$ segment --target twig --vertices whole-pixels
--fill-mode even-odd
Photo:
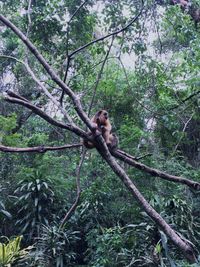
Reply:
[[[117,35],[118,34],[124,31],[128,28],[136,21],[137,21],[137,20],[142,13],[144,5],[143,3],[141,9],[139,12],[136,16],[136,17],[131,20],[128,24],[120,29],[106,35],[102,37],[96,39],[88,43],[77,49],[70,54],[69,53],[69,57],[71,57],[75,54],[78,53],[89,46],[94,44],[100,41],[102,41],[107,38],[111,36]]]
[[[79,11],[86,3],[88,0],[85,0],[75,11],[70,18],[68,22],[69,25],[70,23]]]
[[[192,118],[194,115],[194,113],[193,113],[184,125],[182,132],[184,133],[188,125],[192,119]],[[178,142],[175,147],[173,152],[172,155],[174,155],[180,143],[183,138],[183,136],[181,136]]]
[[[28,19],[28,23],[26,35],[28,37],[30,29],[32,23],[30,13],[31,8],[32,0],[29,0],[28,4],[27,15]]]
[[[156,6],[154,1],[153,13],[155,26],[158,38],[158,39],[160,46],[159,51],[160,55],[161,55],[163,47],[160,34],[159,31],[158,24],[157,26],[157,21],[155,11]]]
[[[69,26],[71,22],[76,15],[79,11],[85,4],[88,0],[85,0],[75,11],[72,15],[68,22],[67,31],[66,36],[67,34],[67,50],[66,48],[67,52],[66,50],[67,56],[67,64],[65,72],[64,78],[63,80],[65,84],[67,78],[68,72],[70,66],[71,56],[70,58],[68,48],[69,32]],[[65,92],[64,91],[63,89],[62,92],[59,102],[60,101],[61,106],[62,104]]]
[[[179,107],[186,102],[192,98],[200,93],[200,89],[199,91],[195,92],[186,98],[182,100],[181,99],[181,103],[167,110],[168,111],[174,110],[175,109]]]
[[[88,116],[90,116],[90,114],[94,101],[96,94],[97,89],[101,78],[102,76],[103,71],[105,66],[105,64],[108,58],[109,54],[111,50],[112,44],[113,46],[114,36],[112,36],[112,39],[107,52],[102,64],[99,72],[97,76],[97,78],[94,86],[92,99],[90,104],[88,112]]]
[[[148,156],[151,156],[153,154],[149,153],[145,154],[138,157],[135,157],[127,153],[122,150],[119,149],[116,151],[123,155],[131,159],[135,160],[139,160],[144,158]]]
[[[137,161],[149,156],[153,156],[152,155],[151,153],[147,153],[145,154],[135,158],[136,161],[137,159]]]
[[[83,149],[80,161],[78,167],[77,165],[76,174],[76,181],[77,191],[77,195],[75,201],[71,207],[66,214],[60,225],[59,229],[63,228],[63,227],[65,224],[69,219],[72,215],[73,213],[76,209],[79,203],[81,194],[80,181],[80,174],[83,162],[85,158],[86,152],[86,151],[83,147]]]
[[[123,71],[125,76],[125,80],[126,79],[129,90],[131,90],[131,87],[128,76],[126,69],[120,57],[117,57],[117,58],[122,66]],[[148,111],[151,112],[151,113],[154,117],[161,116],[161,114],[159,114],[153,111],[147,107],[142,103],[135,97],[135,101],[143,108]]]

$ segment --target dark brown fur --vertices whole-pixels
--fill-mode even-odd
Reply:
[[[111,133],[109,138],[110,142],[109,148],[112,150],[117,149],[119,142],[119,140],[117,136],[115,135],[117,134]]]

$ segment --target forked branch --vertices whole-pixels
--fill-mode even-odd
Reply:
[[[41,109],[35,105],[33,104],[23,97],[22,97],[11,91],[7,91],[7,95],[4,95],[4,99],[9,102],[13,103],[18,104],[27,108],[31,110],[45,120],[51,124],[55,126],[59,127],[63,129],[66,129],[76,134],[81,137],[86,137],[87,139],[87,135],[85,131],[74,125],[72,125],[68,123],[63,123],[53,118],[47,114]]]
[[[193,246],[187,241],[182,239],[151,206],[136,187],[124,170],[110,153],[103,137],[94,131],[95,140],[94,144],[98,151],[115,173],[121,180],[135,198],[136,198],[140,205],[144,210],[150,217],[166,234],[172,241],[183,253],[187,259],[191,262],[196,262],[195,252]],[[28,39],[19,29],[3,16],[0,16],[0,20],[6,25],[12,29],[21,39],[44,67],[51,77],[53,81],[55,81],[60,88],[62,88],[71,99],[78,114],[81,120],[88,126],[90,130],[93,130],[94,128],[90,120],[86,114],[83,110],[79,99],[70,88],[63,83],[61,79],[57,76],[53,70],[36,48]],[[53,119],[45,113],[40,109],[32,104],[28,101],[18,98],[9,96],[5,96],[6,100],[10,102],[19,104],[26,107],[30,109],[50,123],[59,127],[67,129],[83,137],[88,136],[85,132],[76,126],[73,126],[68,124],[64,124]]]

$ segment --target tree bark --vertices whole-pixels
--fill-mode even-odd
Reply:
[[[95,129],[87,115],[82,108],[81,103],[77,95],[61,80],[50,66],[36,48],[24,34],[14,25],[7,19],[0,14],[0,21],[1,21],[15,32],[18,36],[25,44],[43,66],[46,70],[52,79],[59,86],[60,86],[71,99],[73,103],[75,109],[80,118],[89,128],[94,134],[95,138],[94,143],[98,151],[115,173],[121,180],[136,199],[144,210],[152,219],[166,234],[172,241],[183,253],[187,259],[191,262],[196,262],[195,252],[191,244],[185,240],[181,239],[175,232],[165,221],[150,205],[137,188],[125,172],[121,167],[116,161],[110,153],[102,136]],[[19,104],[24,106],[30,109],[50,123],[59,127],[64,128],[73,132],[80,136],[87,136],[85,132],[76,126],[72,126],[71,124],[64,124],[55,120],[49,116],[40,109],[24,99],[9,96],[5,97],[7,101]]]
[[[187,243],[184,239],[183,241],[180,237],[165,221],[151,206],[136,187],[126,173],[122,168],[111,155],[108,150],[102,137],[103,136],[97,136],[98,142],[96,145],[98,150],[101,155],[106,161],[115,173],[121,180],[131,193],[134,197],[138,201],[140,205],[154,222],[160,227],[171,240],[180,250],[184,252],[185,257],[187,258],[189,262],[194,263],[197,261],[195,253],[193,248],[189,242]]]
[[[148,173],[152,176],[156,176],[166,180],[179,183],[184,184],[195,190],[200,190],[200,183],[178,176],[172,175],[169,174],[154,168],[152,168],[148,166],[133,159],[133,157],[128,157],[127,154],[125,155],[121,153],[117,150],[113,150],[115,151],[111,151],[112,155],[117,158],[134,167],[144,172]]]

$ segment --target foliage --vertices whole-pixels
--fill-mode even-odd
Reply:
[[[19,236],[11,240],[7,240],[7,242],[5,243],[0,243],[0,262],[1,266],[9,266],[18,259],[20,258],[24,258],[27,254],[28,253],[27,249],[20,249],[21,242],[22,238],[22,236]]]
[[[50,226],[45,226],[43,225],[41,229],[41,236],[39,237],[36,245],[36,249],[31,252],[29,258],[25,258],[25,259],[20,261],[20,266],[27,266],[31,264],[31,266],[55,266],[59,267],[70,266],[74,266],[73,263],[75,262],[77,255],[73,250],[77,245],[79,239],[77,231],[73,231],[69,229],[59,229],[58,225]]]
[[[11,113],[9,117],[0,116],[0,130],[1,128],[0,135],[0,141],[6,145],[11,146],[12,146],[16,145],[19,141],[21,135],[17,133],[15,133],[11,132],[15,129],[16,125],[16,119],[17,117],[15,113],[12,114]]]
[[[40,226],[42,224],[48,225],[50,216],[49,211],[51,209],[54,199],[54,194],[50,186],[47,181],[42,180],[42,176],[37,170],[35,173],[27,175],[26,179],[20,181],[14,193],[18,198],[16,202],[16,207],[18,210],[18,218],[16,221],[16,225],[19,226],[20,232],[23,233],[28,232],[31,239],[37,232],[38,235]]]
[[[200,57],[199,42],[199,25],[192,20],[189,12],[178,5],[170,5],[170,1],[159,1],[145,0],[142,15],[127,29],[114,37],[113,45],[106,59],[111,42],[111,37],[95,43],[69,57],[70,53],[90,42],[123,27],[138,14],[142,1],[117,0],[95,1],[70,0],[60,1],[56,0],[26,1],[0,1],[1,12],[25,33],[63,80],[66,73],[66,83],[80,97],[84,110],[92,115],[98,110],[104,108],[109,110],[113,130],[119,138],[119,147],[134,156],[149,155],[140,160],[145,164],[172,174],[199,181],[200,118],[199,113],[199,61]],[[16,261],[14,266],[58,266],[93,266],[97,267],[118,266],[178,267],[199,266],[186,263],[182,255],[171,243],[162,231],[147,216],[113,173],[94,150],[87,152],[80,174],[81,196],[80,203],[63,230],[58,226],[76,198],[76,176],[80,153],[79,148],[42,153],[16,154],[0,153],[0,205],[1,235],[9,237],[10,241],[0,244],[1,251],[5,251],[1,264],[10,264],[23,253],[22,247],[33,245],[26,257]],[[200,234],[199,193],[194,192],[182,185],[168,182],[132,168],[123,162],[122,166],[148,201],[176,231],[179,235],[188,238],[200,251]],[[0,60],[0,92],[10,89],[17,92],[57,120],[66,122],[61,113],[44,94],[19,61],[27,62],[36,76],[57,101],[61,99],[61,91],[49,77],[43,68],[15,35],[8,29],[1,25]],[[0,100],[0,141],[2,145],[15,147],[56,146],[81,142],[78,138],[63,129],[50,125],[27,109]],[[85,129],[74,110],[71,101],[64,95],[62,106],[79,126]],[[195,7],[200,5],[196,0],[189,3]],[[20,247],[21,236],[23,232],[24,238]]]

